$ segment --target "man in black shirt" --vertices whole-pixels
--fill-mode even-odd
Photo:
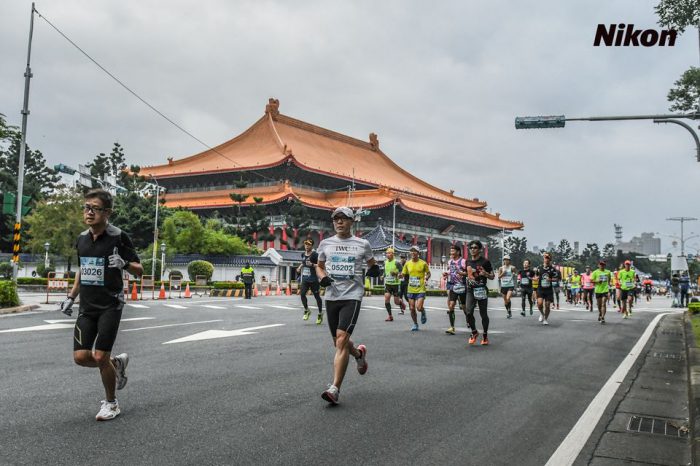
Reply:
[[[477,240],[472,240],[468,245],[470,257],[467,263],[467,272],[468,284],[466,302],[467,318],[468,324],[472,331],[469,341],[470,346],[476,344],[477,338],[479,334],[477,330],[474,315],[474,310],[478,304],[482,323],[483,333],[481,341],[481,345],[489,345],[488,335],[489,319],[487,312],[488,296],[487,280],[495,278],[492,265],[488,259],[482,257],[483,244]]]
[[[80,295],[79,311],[74,331],[74,360],[76,364],[87,367],[98,367],[106,395],[96,419],[102,421],[113,419],[121,413],[114,391],[123,388],[127,381],[125,370],[128,363],[128,355],[124,353],[111,358],[111,352],[119,327],[124,301],[122,270],[126,270],[135,275],[142,276],[143,270],[130,238],[118,228],[108,223],[112,210],[112,195],[102,189],[94,189],[85,194],[84,221],[90,227],[79,236],[76,245],[80,268],[69,296],[61,305],[60,310],[70,317],[75,299]]]
[[[308,308],[307,293],[310,288],[315,298],[318,309],[318,314],[316,324],[321,325],[323,319],[322,306],[322,300],[319,293],[320,287],[316,272],[316,265],[318,261],[318,255],[316,251],[313,251],[313,240],[309,238],[304,241],[305,252],[301,253],[301,265],[297,268],[297,272],[301,277],[301,288],[300,293],[301,297],[301,301],[305,310],[303,320],[308,320],[310,316],[310,311]]]
[[[560,277],[558,270],[551,264],[551,257],[549,253],[545,252],[543,258],[544,263],[538,270],[537,274],[539,281],[537,304],[541,315],[539,320],[543,325],[549,325],[548,320],[550,313],[551,306],[554,301],[554,296],[553,283],[559,281]]]
[[[521,289],[522,297],[522,308],[521,315],[526,317],[526,305],[525,307],[526,299],[529,304],[530,315],[533,315],[533,292],[532,281],[535,276],[534,272],[530,267],[530,263],[528,259],[523,262],[523,268],[518,276],[518,283]]]

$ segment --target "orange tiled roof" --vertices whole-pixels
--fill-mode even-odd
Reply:
[[[192,156],[177,160],[170,159],[168,164],[141,168],[141,173],[159,178],[196,174],[236,171],[270,167],[289,161],[309,171],[326,174],[350,180],[354,177],[357,181],[446,202],[457,206],[478,209],[486,208],[486,203],[477,199],[461,198],[428,183],[402,169],[379,149],[379,142],[375,134],[370,134],[370,142],[362,141],[280,114],[278,101],[270,99],[265,115],[240,135],[214,148]]]
[[[262,204],[268,204],[281,202],[289,198],[298,198],[304,204],[313,208],[332,210],[337,207],[347,205],[354,208],[362,207],[371,209],[389,206],[397,199],[398,205],[408,211],[452,219],[458,221],[498,229],[523,229],[523,223],[499,219],[500,215],[453,205],[442,201],[427,199],[423,197],[390,190],[385,188],[354,191],[352,200],[348,201],[346,192],[331,192],[325,193],[293,186],[286,182],[271,186],[254,187],[235,190],[241,194],[248,194],[248,199],[241,205],[246,206],[254,204],[254,197],[262,198]],[[166,198],[166,206],[171,207],[196,208],[228,208],[237,204],[229,197],[231,190],[217,190],[215,191],[176,193],[167,193]]]

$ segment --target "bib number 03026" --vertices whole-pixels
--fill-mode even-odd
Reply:
[[[102,257],[80,257],[80,281],[81,285],[94,286],[104,286],[105,259]]]

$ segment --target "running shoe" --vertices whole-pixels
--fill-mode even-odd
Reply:
[[[387,322],[393,321],[394,320],[392,315],[390,315],[384,320]]]
[[[357,366],[358,373],[362,375],[366,373],[368,368],[368,364],[366,358],[367,350],[365,345],[362,344],[357,347],[358,352],[360,352],[360,357],[356,358]]]
[[[507,319],[510,319],[512,316],[511,312],[509,311],[507,314]]]
[[[521,316],[525,317],[526,315],[525,311],[524,310],[520,312]]]
[[[547,326],[549,325],[548,321],[545,319],[542,320],[542,325]]]
[[[556,306],[556,309],[559,309],[560,307],[558,303]],[[574,305],[576,305],[575,303]]]
[[[489,345],[489,341],[488,336],[487,336],[484,334],[481,339],[481,345],[484,346]]]
[[[479,334],[478,332],[472,332],[472,333],[468,341],[470,345],[475,345]]]
[[[603,324],[605,324],[605,319],[603,318],[602,317],[600,323]]]
[[[419,327],[418,324],[413,324],[413,327],[412,325],[411,331],[416,332],[414,331],[419,331]]]
[[[322,393],[321,397],[326,401],[332,405],[337,405],[339,396],[339,390],[335,385],[329,384],[327,389]]]
[[[400,308],[401,314],[405,314],[404,313],[406,306],[404,302],[403,303],[403,299],[400,303]]]
[[[113,402],[109,402],[105,400],[101,400],[101,406],[100,410],[96,416],[96,421],[105,421],[113,419],[120,414],[120,409],[116,398]]]
[[[534,309],[530,308],[530,313],[531,317],[533,314],[533,310]]]
[[[543,316],[544,315],[540,314],[538,321],[541,322],[543,321]]]
[[[310,315],[310,311],[308,310],[307,309],[304,313],[303,317],[303,321],[304,319],[305,321],[309,319]]]
[[[449,327],[445,332],[446,334],[455,335],[456,333],[456,331],[454,327]]]
[[[323,314],[318,314],[317,316],[316,323],[317,325],[321,325],[323,321]]]
[[[123,389],[127,383],[128,379],[125,372],[129,361],[128,353],[122,353],[116,356],[115,355],[113,362],[114,362],[116,377],[116,389],[119,390]]]
[[[421,312],[421,324],[425,325],[427,322],[427,314],[425,310],[424,310],[422,311]]]

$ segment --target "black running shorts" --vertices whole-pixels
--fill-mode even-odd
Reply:
[[[357,300],[345,300],[333,301],[325,300],[328,325],[333,337],[336,337],[337,330],[342,330],[349,334],[352,334],[360,312],[361,301]]]
[[[630,297],[633,297],[634,295],[634,291],[633,289],[627,290],[623,290],[621,289],[620,299],[623,300],[627,300],[629,296]]]
[[[549,302],[553,302],[554,300],[554,293],[552,288],[538,288],[537,293],[537,298],[541,298],[545,301]]]
[[[386,284],[385,287],[385,294],[388,293],[393,296],[397,297],[401,297],[400,289],[400,285],[398,284]]]
[[[121,318],[123,305],[115,309],[95,312],[81,312],[78,316],[74,330],[74,351],[83,350],[92,350],[94,345],[95,350],[107,352],[111,352],[113,346],[116,338]]]
[[[320,287],[320,285],[318,281],[302,281],[301,286],[300,294],[303,295],[307,294],[308,290],[311,290],[312,293],[315,294],[319,293]]]
[[[451,290],[449,290],[448,293],[448,301],[455,302],[459,301],[459,302],[463,307],[466,303],[466,289],[464,293],[458,294]]]

